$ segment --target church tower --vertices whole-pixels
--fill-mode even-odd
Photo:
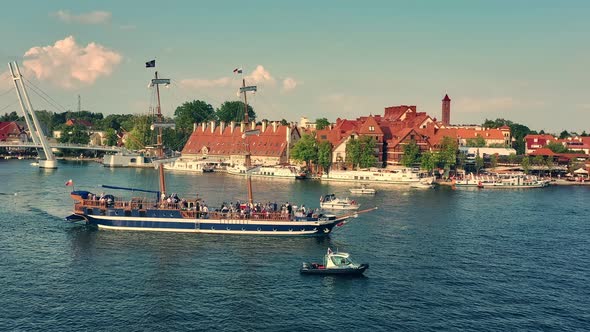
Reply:
[[[445,96],[442,101],[442,123],[447,126],[450,125],[450,108],[451,100],[448,95],[449,94],[445,94]]]

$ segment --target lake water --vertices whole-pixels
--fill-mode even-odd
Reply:
[[[108,169],[94,163],[60,162],[58,170],[46,171],[34,168],[25,160],[2,160],[0,166],[0,331],[191,331],[215,329],[225,331],[398,331],[518,331],[590,330],[590,187],[553,187],[530,190],[452,190],[448,188],[425,190],[379,185],[375,197],[357,197],[362,207],[379,206],[378,210],[358,217],[326,238],[286,238],[106,231],[66,222],[63,218],[71,213],[72,205],[65,182],[73,178],[76,188],[99,192],[98,183],[152,189],[158,185],[153,169]],[[247,197],[243,178],[224,174],[191,175],[178,173],[167,176],[169,190],[185,196],[199,194],[211,206]],[[312,181],[254,180],[255,200],[318,207],[320,196],[332,192],[346,196],[350,185],[324,184]],[[321,260],[328,247],[351,253],[356,261],[371,264],[363,279],[299,275],[301,261]]]

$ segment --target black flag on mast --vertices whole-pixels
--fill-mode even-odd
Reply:
[[[146,68],[155,67],[156,65],[156,60],[153,60],[146,62]]]

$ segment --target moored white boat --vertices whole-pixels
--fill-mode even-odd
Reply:
[[[203,173],[207,173],[214,172],[215,168],[215,164],[202,160],[186,159],[182,158],[177,159],[170,163],[165,164],[164,167],[167,170],[184,172]]]
[[[377,191],[373,188],[369,188],[363,185],[362,187],[358,188],[350,188],[349,191],[353,194],[361,194],[374,195],[376,192]]]
[[[249,168],[243,165],[239,165],[237,166],[227,168],[227,173],[235,175],[244,175],[247,173],[253,177],[284,178],[293,179],[306,179],[306,173],[302,171],[299,167],[292,165],[259,166],[255,166]]]
[[[324,174],[321,177],[321,181],[353,182],[372,183],[406,184],[420,181],[419,174],[414,172],[409,168],[401,168],[403,169],[386,170],[388,169],[366,170],[356,170],[346,171],[334,170]]]
[[[152,159],[144,156],[138,153],[125,150],[115,154],[106,154],[104,155],[102,163],[104,167],[128,167],[147,168],[154,167]]]
[[[420,181],[412,183],[409,185],[413,188],[424,189],[430,189],[434,188],[434,178],[432,177],[424,177],[426,178],[421,178]]]
[[[544,180],[540,179],[535,176],[520,174],[509,174],[498,174],[496,180],[492,182],[483,182],[477,186],[480,188],[491,189],[522,189],[543,188],[549,186],[551,182]]]

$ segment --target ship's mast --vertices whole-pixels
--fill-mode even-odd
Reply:
[[[171,127],[163,123],[163,118],[161,110],[160,94],[159,87],[160,84],[164,84],[166,85],[170,84],[170,79],[166,79],[158,78],[158,73],[156,70],[155,74],[155,78],[151,82],[151,86],[156,86],[157,102],[157,106],[156,123],[152,127],[152,129],[158,128],[157,139],[156,152],[158,159],[163,159],[164,157],[163,143],[162,139],[163,133],[163,127]],[[163,164],[159,163],[158,167],[159,177],[160,192],[162,197],[166,195],[166,184]]]
[[[253,203],[253,195],[251,177],[250,173],[249,173],[251,165],[251,157],[250,150],[248,142],[248,137],[250,136],[259,134],[259,131],[255,130],[251,130],[249,131],[247,127],[249,124],[248,109],[247,96],[246,91],[256,91],[258,87],[254,86],[246,86],[245,79],[244,77],[242,81],[243,84],[240,90],[244,97],[244,122],[246,128],[244,134],[246,148],[245,159],[246,173],[248,192],[248,200],[251,206]]]

